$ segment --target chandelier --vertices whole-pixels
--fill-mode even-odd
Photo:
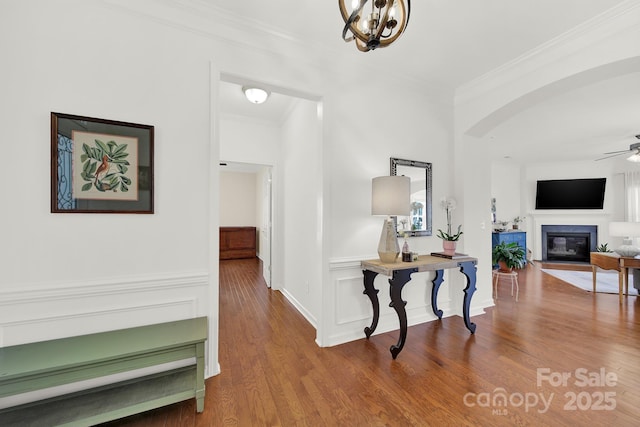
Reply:
[[[340,9],[345,25],[341,36],[346,43],[355,40],[357,48],[361,51],[365,52],[379,48],[386,47],[395,41],[406,29],[410,16],[411,0],[338,0]],[[351,2],[350,10],[346,7],[345,2]],[[365,6],[370,2],[370,8]],[[350,32],[350,37],[346,34]]]

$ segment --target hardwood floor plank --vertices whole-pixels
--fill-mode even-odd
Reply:
[[[637,401],[640,390],[640,304],[637,297],[626,297],[620,306],[617,295],[595,294],[574,287],[541,271],[538,265],[519,271],[520,299],[516,303],[508,285],[499,286],[496,306],[473,318],[478,330],[472,336],[458,316],[410,327],[405,347],[396,361],[391,358],[388,347],[397,341],[397,330],[329,348],[319,348],[315,343],[315,330],[281,293],[267,288],[261,278],[261,264],[256,260],[221,261],[220,268],[220,375],[207,379],[205,413],[195,414],[192,400],[111,423],[120,426],[418,426],[444,425],[467,426],[562,426],[591,425],[636,426],[640,417]],[[578,384],[580,369],[590,375],[597,375],[601,369],[618,378],[612,386]],[[612,393],[613,410],[591,409],[606,393]],[[570,375],[565,384],[552,384],[549,375]],[[537,369],[547,369],[546,376]],[[551,403],[544,407],[543,398]]]

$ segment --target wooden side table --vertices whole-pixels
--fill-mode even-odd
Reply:
[[[590,262],[592,266],[593,276],[593,292],[596,293],[596,273],[598,267],[607,270],[615,270],[619,272],[619,296],[620,302],[622,302],[623,296],[623,287],[624,289],[624,294],[628,294],[628,270],[631,268],[640,268],[640,258],[622,257],[614,253],[592,252],[590,254]]]

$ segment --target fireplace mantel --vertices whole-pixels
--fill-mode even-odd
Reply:
[[[612,213],[601,210],[537,210],[530,212],[529,216],[536,217],[548,217],[552,216],[563,217],[569,216],[582,217],[611,217]]]
[[[598,239],[605,242],[608,237],[608,225],[612,220],[613,214],[600,210],[557,210],[543,211],[538,210],[530,212],[529,216],[532,220],[527,224],[529,233],[532,253],[534,259],[538,260],[542,259],[542,225],[594,225],[598,227],[599,233]],[[600,242],[595,243],[600,245]]]
[[[588,265],[590,259],[589,254],[596,251],[597,244],[598,226],[593,224],[589,225],[555,225],[543,224],[541,240],[542,246],[542,261],[563,261],[587,263]]]

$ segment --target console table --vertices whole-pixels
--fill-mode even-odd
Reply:
[[[631,268],[640,268],[640,259],[631,257],[622,257],[614,253],[590,252],[590,262],[592,266],[593,276],[593,292],[595,295],[596,289],[596,272],[598,267],[607,270],[615,270],[619,272],[618,276],[619,282],[619,299],[621,303],[623,300],[623,286],[624,288],[624,294],[628,294],[628,270]]]
[[[440,285],[443,281],[444,269],[458,268],[466,276],[467,284],[464,289],[463,316],[465,324],[471,333],[475,333],[476,325],[470,321],[469,310],[472,296],[476,289],[476,270],[477,258],[465,256],[451,259],[428,255],[418,256],[418,261],[406,262],[384,263],[378,259],[361,261],[364,278],[364,293],[370,298],[373,308],[373,320],[370,327],[365,327],[364,331],[367,339],[372,335],[378,325],[379,313],[378,290],[374,288],[374,279],[379,274],[392,277],[389,280],[391,301],[389,305],[396,311],[400,326],[400,335],[397,343],[389,348],[394,360],[400,352],[405,344],[407,330],[406,301],[402,301],[402,289],[410,280],[412,274],[418,272],[435,271],[436,275],[432,282],[433,286],[431,298],[431,303],[434,314],[441,320],[443,313],[437,306],[437,297]]]

